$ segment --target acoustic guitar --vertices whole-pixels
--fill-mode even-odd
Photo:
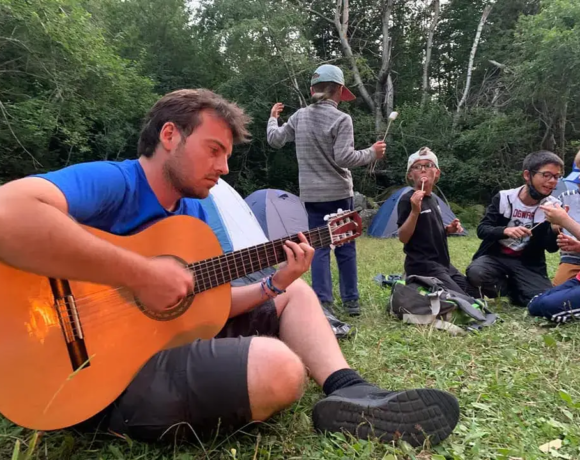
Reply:
[[[186,216],[174,216],[162,220],[134,235],[122,237],[84,226],[87,231],[116,245],[148,257],[172,255],[191,271],[195,281],[194,293],[161,314],[147,309],[127,289],[76,281],[47,278],[0,263],[0,414],[16,424],[30,429],[47,430],[59,429],[77,424],[100,412],[118,397],[150,357],[161,350],[186,344],[198,339],[209,339],[217,335],[228,319],[231,301],[230,281],[285,261],[284,240],[299,241],[297,235],[225,254],[211,228],[200,220]],[[344,244],[359,236],[362,230],[361,217],[353,210],[329,216],[326,225],[303,233],[314,248]]]

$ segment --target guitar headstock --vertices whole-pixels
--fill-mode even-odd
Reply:
[[[362,220],[357,211],[343,211],[342,209],[338,209],[337,213],[328,215],[324,218],[327,223],[332,242],[331,241],[331,246],[339,246],[349,242],[360,236],[362,233]]]

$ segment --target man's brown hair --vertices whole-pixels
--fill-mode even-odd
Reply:
[[[249,142],[250,134],[246,127],[252,119],[236,104],[228,101],[219,95],[207,89],[182,89],[167,94],[157,101],[148,113],[145,118],[138,142],[138,156],[152,157],[157,146],[161,130],[165,123],[173,122],[184,137],[188,137],[201,123],[201,112],[205,110],[212,111],[229,126],[232,132],[234,144]]]

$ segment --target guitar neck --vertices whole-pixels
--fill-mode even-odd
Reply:
[[[297,243],[301,242],[296,234],[291,236],[266,243],[197,262],[189,266],[195,274],[195,285],[194,292],[197,294],[266,268],[276,265],[285,261],[286,257],[283,247],[285,241],[290,240]],[[310,245],[315,249],[331,245],[331,235],[328,227],[324,226],[303,233]]]

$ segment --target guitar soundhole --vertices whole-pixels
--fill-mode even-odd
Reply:
[[[138,298],[135,298],[135,302],[139,309],[149,318],[159,321],[167,321],[172,320],[182,315],[191,305],[196,295],[192,294],[184,298],[177,304],[160,312],[150,310],[142,304]],[[184,260],[172,255],[160,256],[161,257],[171,257],[175,259],[183,265],[185,266],[189,265]]]

